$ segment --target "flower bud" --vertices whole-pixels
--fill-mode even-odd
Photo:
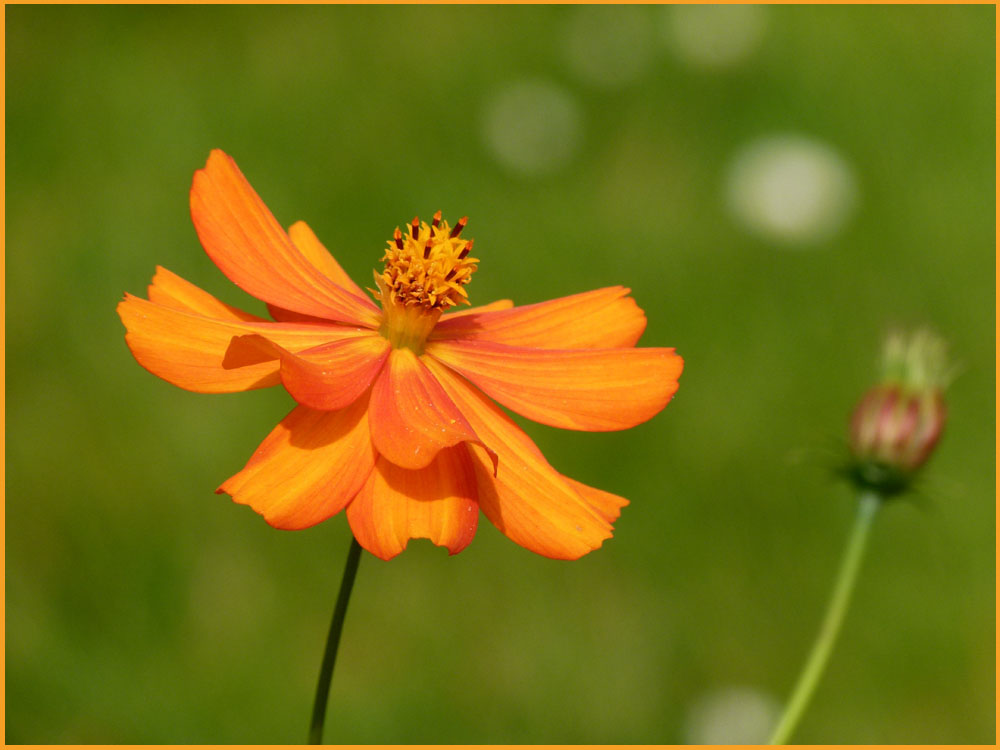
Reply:
[[[908,488],[914,475],[930,456],[942,433],[946,418],[946,410],[943,395],[949,376],[945,342],[926,331],[919,331],[909,336],[898,334],[891,336],[887,342],[884,354],[883,380],[865,394],[855,409],[850,424],[850,447],[852,458],[849,473],[856,484],[886,496],[897,494]]]

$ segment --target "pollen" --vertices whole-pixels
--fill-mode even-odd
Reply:
[[[382,259],[386,266],[381,273],[374,273],[378,290],[372,290],[384,308],[401,305],[407,308],[421,308],[427,311],[442,311],[461,304],[469,304],[465,288],[477,267],[478,259],[469,256],[474,242],[460,237],[468,218],[463,217],[452,227],[442,219],[439,211],[433,215],[432,223],[420,222],[416,216],[405,230],[396,229]]]

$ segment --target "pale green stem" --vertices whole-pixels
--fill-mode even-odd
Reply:
[[[870,491],[861,494],[855,520],[821,628],[797,683],[768,744],[786,744],[794,731],[815,690],[827,663],[848,607],[861,565],[873,519],[883,500],[878,494]]]

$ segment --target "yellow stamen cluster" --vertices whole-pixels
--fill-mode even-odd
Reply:
[[[391,306],[420,307],[427,311],[442,311],[450,307],[468,303],[465,287],[477,267],[478,259],[469,256],[473,242],[459,237],[468,219],[464,216],[452,229],[437,211],[430,225],[415,217],[404,233],[397,228],[383,258],[385,267],[381,274],[374,273],[378,291],[372,291],[386,309]]]

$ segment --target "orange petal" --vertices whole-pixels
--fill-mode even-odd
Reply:
[[[469,455],[463,446],[442,449],[431,464],[420,470],[404,469],[379,456],[366,484],[347,508],[347,517],[357,541],[368,551],[386,561],[405,549],[410,538],[429,538],[435,545],[447,547],[450,554],[456,554],[470,542],[476,531],[479,511],[476,499],[476,478]]]
[[[236,320],[231,316],[227,319],[216,319],[126,294],[117,310],[127,330],[126,342],[140,365],[159,377],[187,390],[208,393],[234,392],[279,384],[279,362],[261,360],[237,369],[225,368],[222,363],[233,336],[258,333],[290,351],[299,351],[333,341],[370,334],[369,330],[342,326],[255,322]]]
[[[215,297],[163,267],[157,266],[152,282],[148,288],[148,297],[150,301],[180,310],[216,319],[245,321],[264,322],[265,319],[246,312],[222,302]]]
[[[293,243],[311,263],[332,281],[347,291],[374,306],[366,294],[347,274],[333,256],[319,240],[309,226],[303,220],[289,226],[289,236]]]
[[[485,305],[459,309],[442,315],[439,322],[441,322],[464,316],[471,315],[500,310],[506,310],[513,307],[513,301],[508,299],[501,299]]]
[[[616,286],[573,295],[545,302],[502,310],[468,314],[447,319],[443,315],[431,336],[431,340],[446,339],[482,340],[515,346],[569,349],[630,347],[635,345],[645,328],[646,322],[644,313],[628,295],[631,291],[625,287]]]
[[[439,341],[427,346],[426,353],[462,374],[503,405],[535,421],[561,428],[594,431],[624,430],[646,421],[662,410],[677,389],[683,361],[671,348],[633,348],[564,350],[512,347],[484,341]]]
[[[333,281],[351,293],[370,303],[369,299],[363,290],[354,283],[305,222],[299,221],[289,227],[289,235],[292,241],[305,257]],[[268,310],[274,320],[284,322],[325,322],[322,318],[298,313],[268,303]]]
[[[499,460],[495,477],[489,455],[479,445],[467,445],[477,476],[479,505],[492,523],[513,541],[544,556],[560,559],[575,559],[600,546],[611,534],[611,524],[548,464],[541,452],[521,429],[483,394],[443,366],[431,360],[427,365],[483,441],[496,451]]]
[[[275,428],[259,447],[242,470],[222,484],[217,492],[230,494],[236,502],[248,505],[263,516],[270,525],[283,529],[301,529],[317,524],[342,510],[364,485],[374,466],[375,457],[368,431],[365,399],[341,411],[325,412],[298,406]]]
[[[269,313],[274,320],[280,322],[299,322],[329,324],[330,321],[320,317],[299,313],[268,303],[267,308]]]
[[[336,321],[374,328],[378,326],[378,312],[373,304],[348,292],[330,280],[295,246],[242,174],[232,159],[220,150],[213,150],[204,168],[195,172],[190,197],[192,217],[199,237],[207,253],[228,278],[253,296],[292,311]]]
[[[389,341],[374,332],[366,331],[357,337],[330,342],[295,354],[277,345],[262,335],[254,334],[233,338],[223,366],[245,366],[261,361],[280,359],[281,382],[296,401],[306,407],[319,410],[337,410],[351,404],[366,391],[389,355]]]
[[[586,485],[567,476],[563,475],[563,480],[579,493],[584,500],[606,520],[611,523],[618,519],[621,513],[621,508],[629,504],[627,499],[606,491]]]
[[[441,449],[466,441],[478,441],[476,434],[420,358],[406,347],[391,350],[388,362],[376,380],[372,390],[370,413],[372,440],[379,453],[398,466],[410,469],[418,469],[429,465]]]

